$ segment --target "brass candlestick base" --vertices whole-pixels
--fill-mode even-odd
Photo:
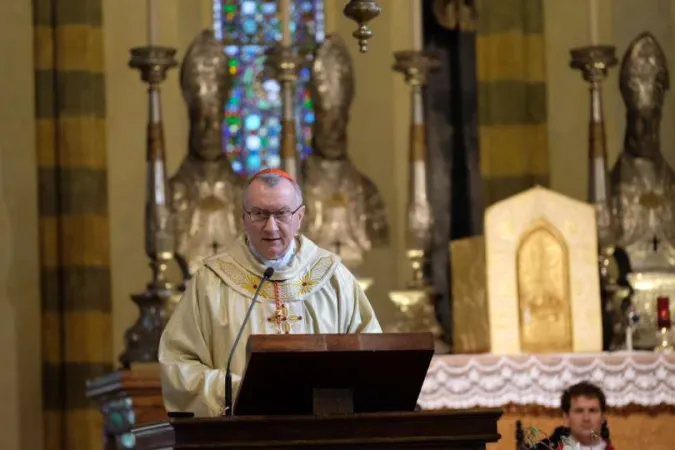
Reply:
[[[169,262],[173,259],[175,246],[174,233],[168,201],[169,197],[166,177],[164,139],[159,85],[165,80],[168,71],[177,65],[175,58],[176,50],[170,47],[151,47],[132,48],[129,66],[140,71],[142,80],[148,84],[148,99],[149,103],[147,133],[146,164],[147,168],[145,216],[145,249],[152,271],[152,281],[147,284],[145,292],[131,296],[140,309],[140,316],[136,322],[125,334],[125,350],[119,359],[123,367],[128,368],[135,363],[157,362],[159,341],[165,325],[176,303],[179,299],[180,293],[167,279],[166,273]]]
[[[134,303],[139,307],[140,315],[134,325],[126,331],[124,336],[125,350],[118,360],[124,368],[128,368],[137,363],[157,362],[158,358],[158,347],[162,332],[182,294],[181,292],[170,286],[166,289],[155,289],[149,286],[147,290],[140,294],[135,294],[131,296]]]
[[[661,327],[659,333],[660,337],[659,338],[659,343],[655,349],[655,351],[665,353],[671,353],[674,348],[672,343],[670,333],[671,335],[671,329],[667,327]]]
[[[435,310],[431,298],[431,291],[427,289],[412,289],[410,290],[392,291],[389,294],[391,300],[398,309],[394,322],[384,328],[384,332],[397,333],[431,332],[435,339],[435,353],[440,354],[449,352],[449,346],[441,339],[443,332],[435,316]]]
[[[405,290],[388,292],[390,299],[398,309],[394,322],[385,328],[386,332],[410,333],[415,332],[431,332],[435,339],[435,351],[440,354],[449,352],[449,347],[442,339],[443,331],[435,317],[434,296],[433,289],[423,269],[426,253],[422,250],[408,250],[407,255],[412,267],[412,279],[408,282]]]
[[[350,0],[343,10],[343,14],[357,23],[358,27],[351,35],[358,40],[360,52],[365,53],[368,49],[368,41],[373,35],[372,31],[368,28],[368,23],[380,14],[381,8],[377,2],[372,0]]]

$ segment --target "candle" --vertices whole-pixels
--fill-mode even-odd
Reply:
[[[286,47],[291,47],[290,22],[290,0],[281,0],[280,4],[282,35],[282,45]]]
[[[157,12],[156,7],[155,0],[147,0],[147,15],[148,25],[147,29],[148,35],[148,45],[152,46],[156,45],[157,41],[157,33],[158,29],[157,24]]]
[[[633,351],[633,331],[631,327],[627,327],[626,330],[626,350],[629,351]]]
[[[422,10],[420,0],[410,0],[411,16],[412,20],[411,27],[411,35],[412,49],[416,51],[422,51],[422,15],[421,17]]]
[[[669,301],[669,297],[661,296],[657,298],[657,324],[658,328],[670,328],[671,326],[670,310]]]
[[[597,45],[599,42],[598,17],[598,0],[588,0],[589,4],[589,33],[590,37],[591,45]]]

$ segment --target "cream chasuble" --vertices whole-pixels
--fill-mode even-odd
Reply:
[[[159,349],[162,387],[166,411],[193,412],[197,417],[222,415],[224,409],[225,371],[229,353],[250,303],[266,268],[251,253],[244,238],[240,238],[225,253],[208,258],[190,281],[162,336]],[[338,256],[320,248],[307,238],[299,236],[295,243],[296,252],[286,267],[276,269],[271,279],[263,285],[232,361],[232,374],[234,399],[238,392],[239,382],[246,363],[246,342],[249,334],[271,334],[380,333],[381,329],[368,299],[355,278],[340,261]]]

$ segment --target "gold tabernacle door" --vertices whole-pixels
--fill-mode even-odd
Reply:
[[[486,289],[491,353],[526,353],[593,352],[602,350],[602,325],[598,267],[595,213],[591,205],[571,199],[542,187],[534,188],[497,203],[488,208],[485,215]]]
[[[551,223],[543,219],[538,219],[523,233],[516,251],[517,284],[521,351],[530,353],[549,352],[569,352],[573,351],[569,266],[569,252],[564,237]]]

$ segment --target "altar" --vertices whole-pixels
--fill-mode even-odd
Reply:
[[[675,355],[650,352],[614,352],[610,353],[582,353],[519,355],[497,355],[489,354],[436,356],[432,361],[418,401],[423,410],[452,410],[492,408],[499,407],[505,410],[499,422],[500,441],[487,447],[493,450],[515,450],[516,421],[520,420],[524,428],[535,427],[548,434],[562,424],[560,408],[560,395],[566,387],[582,380],[591,381],[603,389],[607,399],[607,419],[612,441],[617,449],[629,449],[670,450],[675,439],[675,367]]]

